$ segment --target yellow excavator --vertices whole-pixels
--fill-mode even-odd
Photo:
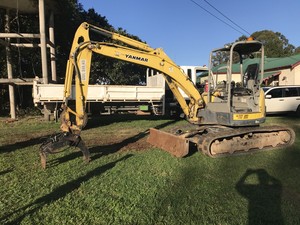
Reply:
[[[264,48],[261,42],[251,39],[237,42],[212,51],[210,57],[210,68],[208,74],[208,80],[203,93],[200,93],[196,86],[182,70],[166,54],[160,47],[155,49],[144,43],[119,34],[92,25],[84,22],[78,28],[75,34],[67,66],[65,78],[63,112],[61,116],[61,132],[52,136],[40,146],[41,166],[46,167],[46,154],[58,152],[60,148],[67,145],[79,147],[82,152],[85,161],[90,161],[90,152],[79,135],[87,122],[86,105],[92,56],[94,53],[151,68],[162,73],[167,84],[177,100],[186,118],[194,127],[187,130],[179,129],[174,134],[155,129],[150,129],[150,134],[147,141],[155,146],[167,151],[178,158],[188,155],[190,144],[197,146],[198,150],[212,157],[216,157],[231,154],[236,154],[268,149],[286,147],[292,145],[295,139],[295,133],[291,128],[275,126],[258,126],[265,121],[265,112],[264,93],[260,86],[263,77],[264,65]],[[229,57],[227,63],[215,70],[213,59],[221,51]],[[71,95],[73,80],[75,78],[76,104],[75,109],[69,106],[68,101]],[[108,41],[100,42],[91,40],[89,35],[93,33],[106,36]],[[260,59],[244,68],[248,58],[253,58],[254,53]],[[233,73],[233,66],[235,61],[239,62],[239,74]],[[189,100],[184,99],[183,92],[188,96]]]

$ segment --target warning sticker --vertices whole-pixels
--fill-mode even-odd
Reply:
[[[85,59],[81,59],[80,62],[80,71],[81,81],[85,81],[86,79],[86,60]]]

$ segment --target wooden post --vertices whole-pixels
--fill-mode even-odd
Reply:
[[[10,109],[10,114],[12,119],[16,119],[16,115],[15,96],[14,87],[13,83],[8,85],[9,89],[9,93]],[[6,47],[6,51],[7,69],[8,79],[12,79],[13,78],[12,71],[12,63],[10,45],[10,38],[6,38],[7,43],[8,43]],[[10,32],[10,26],[9,15],[9,11],[7,8],[5,18],[5,32],[8,33]]]
[[[55,46],[54,29],[54,14],[52,10],[50,14],[49,25],[49,38],[51,43],[50,44],[50,55],[51,67],[52,81],[57,81],[56,66],[56,57]]]
[[[44,84],[48,84],[48,79],[47,60],[47,54],[46,43],[45,24],[45,9],[44,0],[39,0],[39,21],[40,33],[41,51],[42,67],[42,71]]]

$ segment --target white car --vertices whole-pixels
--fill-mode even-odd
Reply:
[[[284,113],[293,112],[300,116],[300,86],[276,86],[272,87],[263,87],[265,94],[266,113],[269,114],[280,114]]]

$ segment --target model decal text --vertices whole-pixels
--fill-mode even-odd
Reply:
[[[126,58],[131,59],[138,60],[139,61],[148,62],[148,59],[143,57],[136,56],[128,54],[126,54]]]

